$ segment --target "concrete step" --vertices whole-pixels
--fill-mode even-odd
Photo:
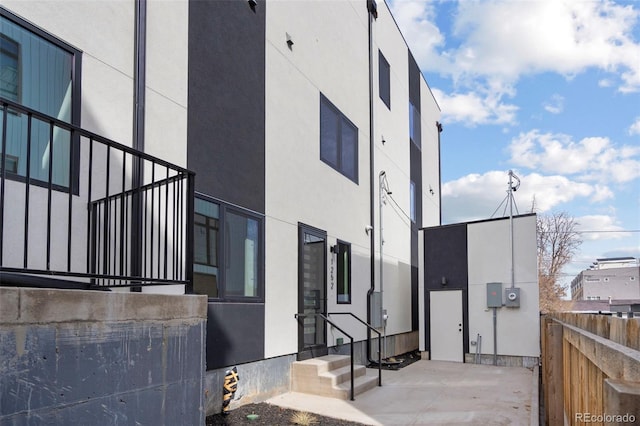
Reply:
[[[293,367],[301,371],[305,371],[321,373],[336,369],[350,365],[350,357],[345,355],[326,355],[321,357],[313,358],[302,361],[297,361],[292,364]]]
[[[325,372],[319,374],[319,378],[329,380],[332,385],[338,385],[345,382],[349,382],[351,374],[351,370],[350,365]],[[354,378],[366,375],[366,367],[361,365],[354,365]]]
[[[341,355],[328,355],[303,361],[297,361],[292,364],[291,385],[292,391],[313,394],[341,399],[350,399],[350,380],[351,374],[350,357]],[[354,390],[356,395],[377,386],[377,374],[367,376],[367,369],[361,365],[354,365]]]
[[[356,396],[376,387],[378,384],[378,377],[377,370],[375,374],[365,375],[357,377],[354,381],[354,393]],[[337,394],[336,398],[343,399],[345,400],[350,399],[350,383],[348,380],[337,386]]]

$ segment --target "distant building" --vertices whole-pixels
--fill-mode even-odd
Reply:
[[[636,299],[640,298],[640,264],[639,260],[631,257],[625,257],[621,258],[609,258],[597,259],[590,268],[579,273],[571,282],[571,292],[573,300],[613,300]]]

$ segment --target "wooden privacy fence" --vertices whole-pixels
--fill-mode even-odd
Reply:
[[[573,425],[611,425],[638,424],[640,420],[640,318],[627,319],[601,315],[562,313],[543,316],[541,321],[542,379],[546,424],[551,426],[568,424]]]

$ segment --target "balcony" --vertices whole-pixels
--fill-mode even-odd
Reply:
[[[92,289],[177,284],[184,285],[187,292],[192,290],[193,259],[194,173],[185,169],[5,99],[0,98],[0,285]]]

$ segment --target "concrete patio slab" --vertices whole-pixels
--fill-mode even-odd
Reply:
[[[383,371],[383,385],[357,396],[355,401],[346,401],[294,392],[283,394],[267,400],[268,403],[280,406],[372,425],[538,425],[538,368],[496,367],[492,366],[420,360],[398,371]],[[377,370],[368,369],[366,374],[377,375]]]

